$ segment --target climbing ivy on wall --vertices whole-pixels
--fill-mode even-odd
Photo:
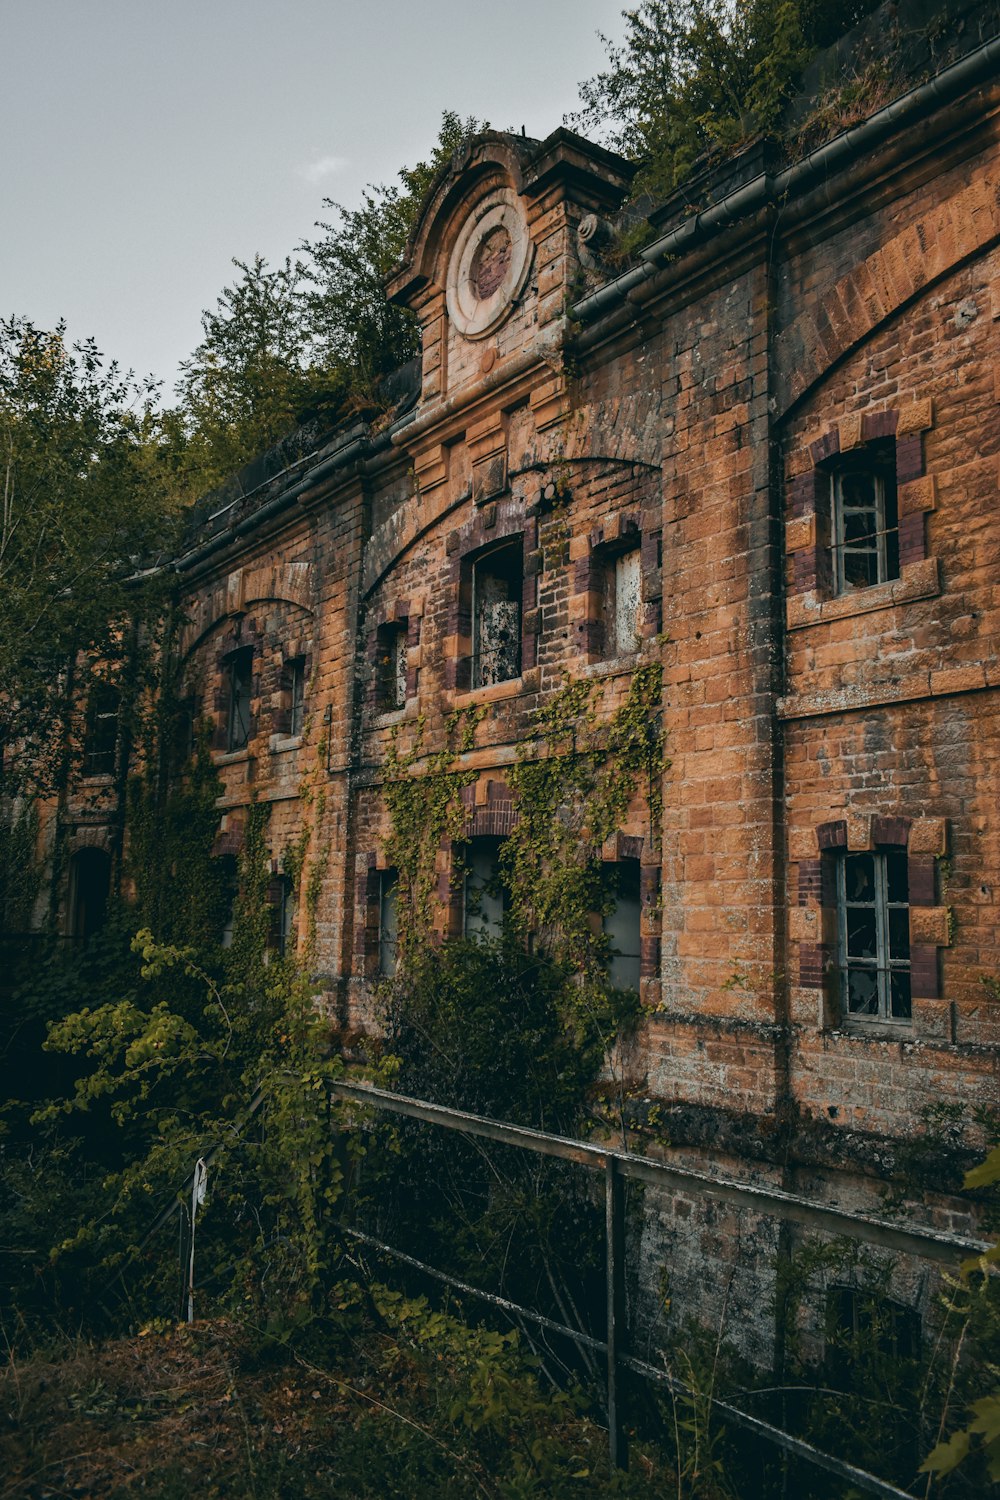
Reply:
[[[622,827],[637,794],[647,801],[649,838],[658,839],[662,808],[662,775],[666,766],[660,724],[662,667],[652,662],[635,670],[625,700],[606,718],[598,712],[602,683],[572,678],[534,714],[534,733],[523,742],[507,777],[517,803],[518,822],[500,849],[500,874],[510,898],[509,922],[520,939],[530,939],[555,962],[585,976],[596,977],[605,965],[608,944],[593,919],[610,911],[613,897],[602,885],[601,844]],[[465,837],[467,813],[460,790],[476,781],[478,772],[456,766],[457,756],[473,748],[475,729],[486,711],[482,708],[455,713],[447,722],[445,741],[440,750],[424,755],[424,720],[420,718],[413,746],[401,753],[396,732],[391,736],[385,762],[384,795],[392,826],[385,853],[399,880],[399,930],[410,950],[426,942],[434,925],[437,853],[442,844]]]
[[[658,840],[662,808],[662,775],[666,765],[659,723],[663,668],[652,662],[636,669],[624,702],[606,719],[597,713],[601,683],[571,678],[535,715],[534,735],[519,747],[516,763],[507,776],[518,806],[519,819],[500,851],[501,872],[511,896],[511,921],[522,938],[534,934],[535,942],[561,963],[590,977],[600,972],[607,958],[607,943],[593,919],[610,911],[613,899],[602,883],[601,845],[623,826],[634,797],[642,792],[647,800],[650,839]]]
[[[407,950],[427,944],[435,915],[436,857],[443,840],[459,840],[464,834],[466,811],[459,798],[462,788],[476,782],[477,771],[455,767],[457,757],[473,748],[476,727],[483,717],[485,709],[458,710],[446,719],[444,743],[439,750],[424,754],[426,721],[423,715],[418,718],[414,742],[407,751],[400,750],[397,730],[392,731],[386,756],[384,794],[392,826],[386,849],[388,863],[397,870],[399,897],[399,930]]]

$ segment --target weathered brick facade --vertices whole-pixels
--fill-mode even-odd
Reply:
[[[1000,1006],[980,981],[996,969],[1000,875],[1000,584],[1000,163],[995,55],[974,62],[806,162],[782,168],[757,146],[702,188],[699,215],[679,200],[660,213],[654,243],[616,280],[588,250],[628,187],[625,163],[561,129],[543,143],[487,133],[437,182],[389,295],[417,310],[423,329],[422,370],[388,426],[345,430],[209,522],[179,564],[191,615],[184,642],[191,691],[218,722],[226,833],[233,839],[252,794],[270,803],[274,867],[308,824],[318,893],[311,959],[345,1033],[370,1026],[371,981],[379,965],[379,878],[389,829],[379,776],[390,731],[406,750],[423,715],[428,753],[441,747],[446,714],[469,703],[487,707],[465,766],[479,773],[469,798],[469,836],[503,837],[517,813],[504,777],[533,712],[570,672],[598,682],[604,711],[623,698],[638,662],[662,661],[667,754],[662,841],[654,846],[638,800],[623,830],[619,857],[638,860],[642,878],[640,985],[646,1020],[628,1062],[638,1101],[656,1101],[679,1158],[870,1207],[901,1143],[921,1134],[931,1102],[961,1105],[960,1135],[973,1150],[998,1102]],[[845,861],[862,854],[908,874],[910,1015],[847,1013],[838,977]],[[874,455],[895,495],[877,515],[894,551],[873,582],[838,590],[833,575],[838,475],[869,474]],[[761,1307],[774,1225],[746,1228],[761,1254],[750,1271],[734,1230],[701,1222],[702,1287],[740,1261],[747,1308]],[[489,680],[472,613],[488,582],[518,625],[517,663]],[[624,652],[610,624],[617,563],[638,548],[640,586],[634,638]],[[252,652],[248,741],[225,749],[229,662]],[[680,1202],[656,1206],[643,1232],[652,1258],[691,1216]],[[439,852],[441,933],[458,926],[445,848]],[[304,725],[289,735],[292,662],[305,670]],[[925,1212],[961,1225],[964,1207],[938,1193]],[[300,899],[299,943],[311,921]]]

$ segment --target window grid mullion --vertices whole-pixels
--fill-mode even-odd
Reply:
[[[873,854],[875,884],[876,967],[879,1019],[888,1019],[891,1015],[889,960],[889,947],[886,861],[883,855]]]

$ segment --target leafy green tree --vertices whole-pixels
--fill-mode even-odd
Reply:
[[[215,309],[202,312],[203,339],[189,359],[182,363],[178,387],[179,405],[164,416],[161,456],[175,484],[189,498],[222,482],[249,460],[286,436],[306,417],[322,411],[335,416],[347,388],[344,374],[316,360],[307,325],[302,266],[287,258],[282,266],[272,268],[260,254],[250,262],[232,261],[241,275],[219,295]]]
[[[608,55],[608,67],[580,87],[582,106],[570,122],[583,131],[603,134],[612,147],[645,164],[635,184],[635,192],[666,193],[689,172],[695,160],[705,151],[729,148],[759,132],[774,131],[807,59],[817,47],[828,44],[874,7],[873,0],[657,0],[643,0],[637,8],[621,12],[626,23],[624,41],[618,46],[602,36]]]
[[[4,793],[51,787],[65,771],[64,744],[68,718],[80,698],[80,657],[112,664],[124,652],[127,622],[136,618],[141,599],[131,580],[169,535],[171,516],[165,489],[150,478],[147,453],[155,423],[152,384],[138,382],[104,359],[92,339],[67,347],[64,324],[46,332],[22,317],[0,322],[0,742],[11,748],[5,760]],[[141,608],[156,613],[155,589],[143,593]]]

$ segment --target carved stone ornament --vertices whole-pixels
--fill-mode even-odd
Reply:
[[[526,280],[530,266],[532,246],[516,195],[508,188],[495,188],[477,204],[460,233],[449,263],[446,292],[449,315],[456,330],[468,339],[484,338],[503,321]]]

